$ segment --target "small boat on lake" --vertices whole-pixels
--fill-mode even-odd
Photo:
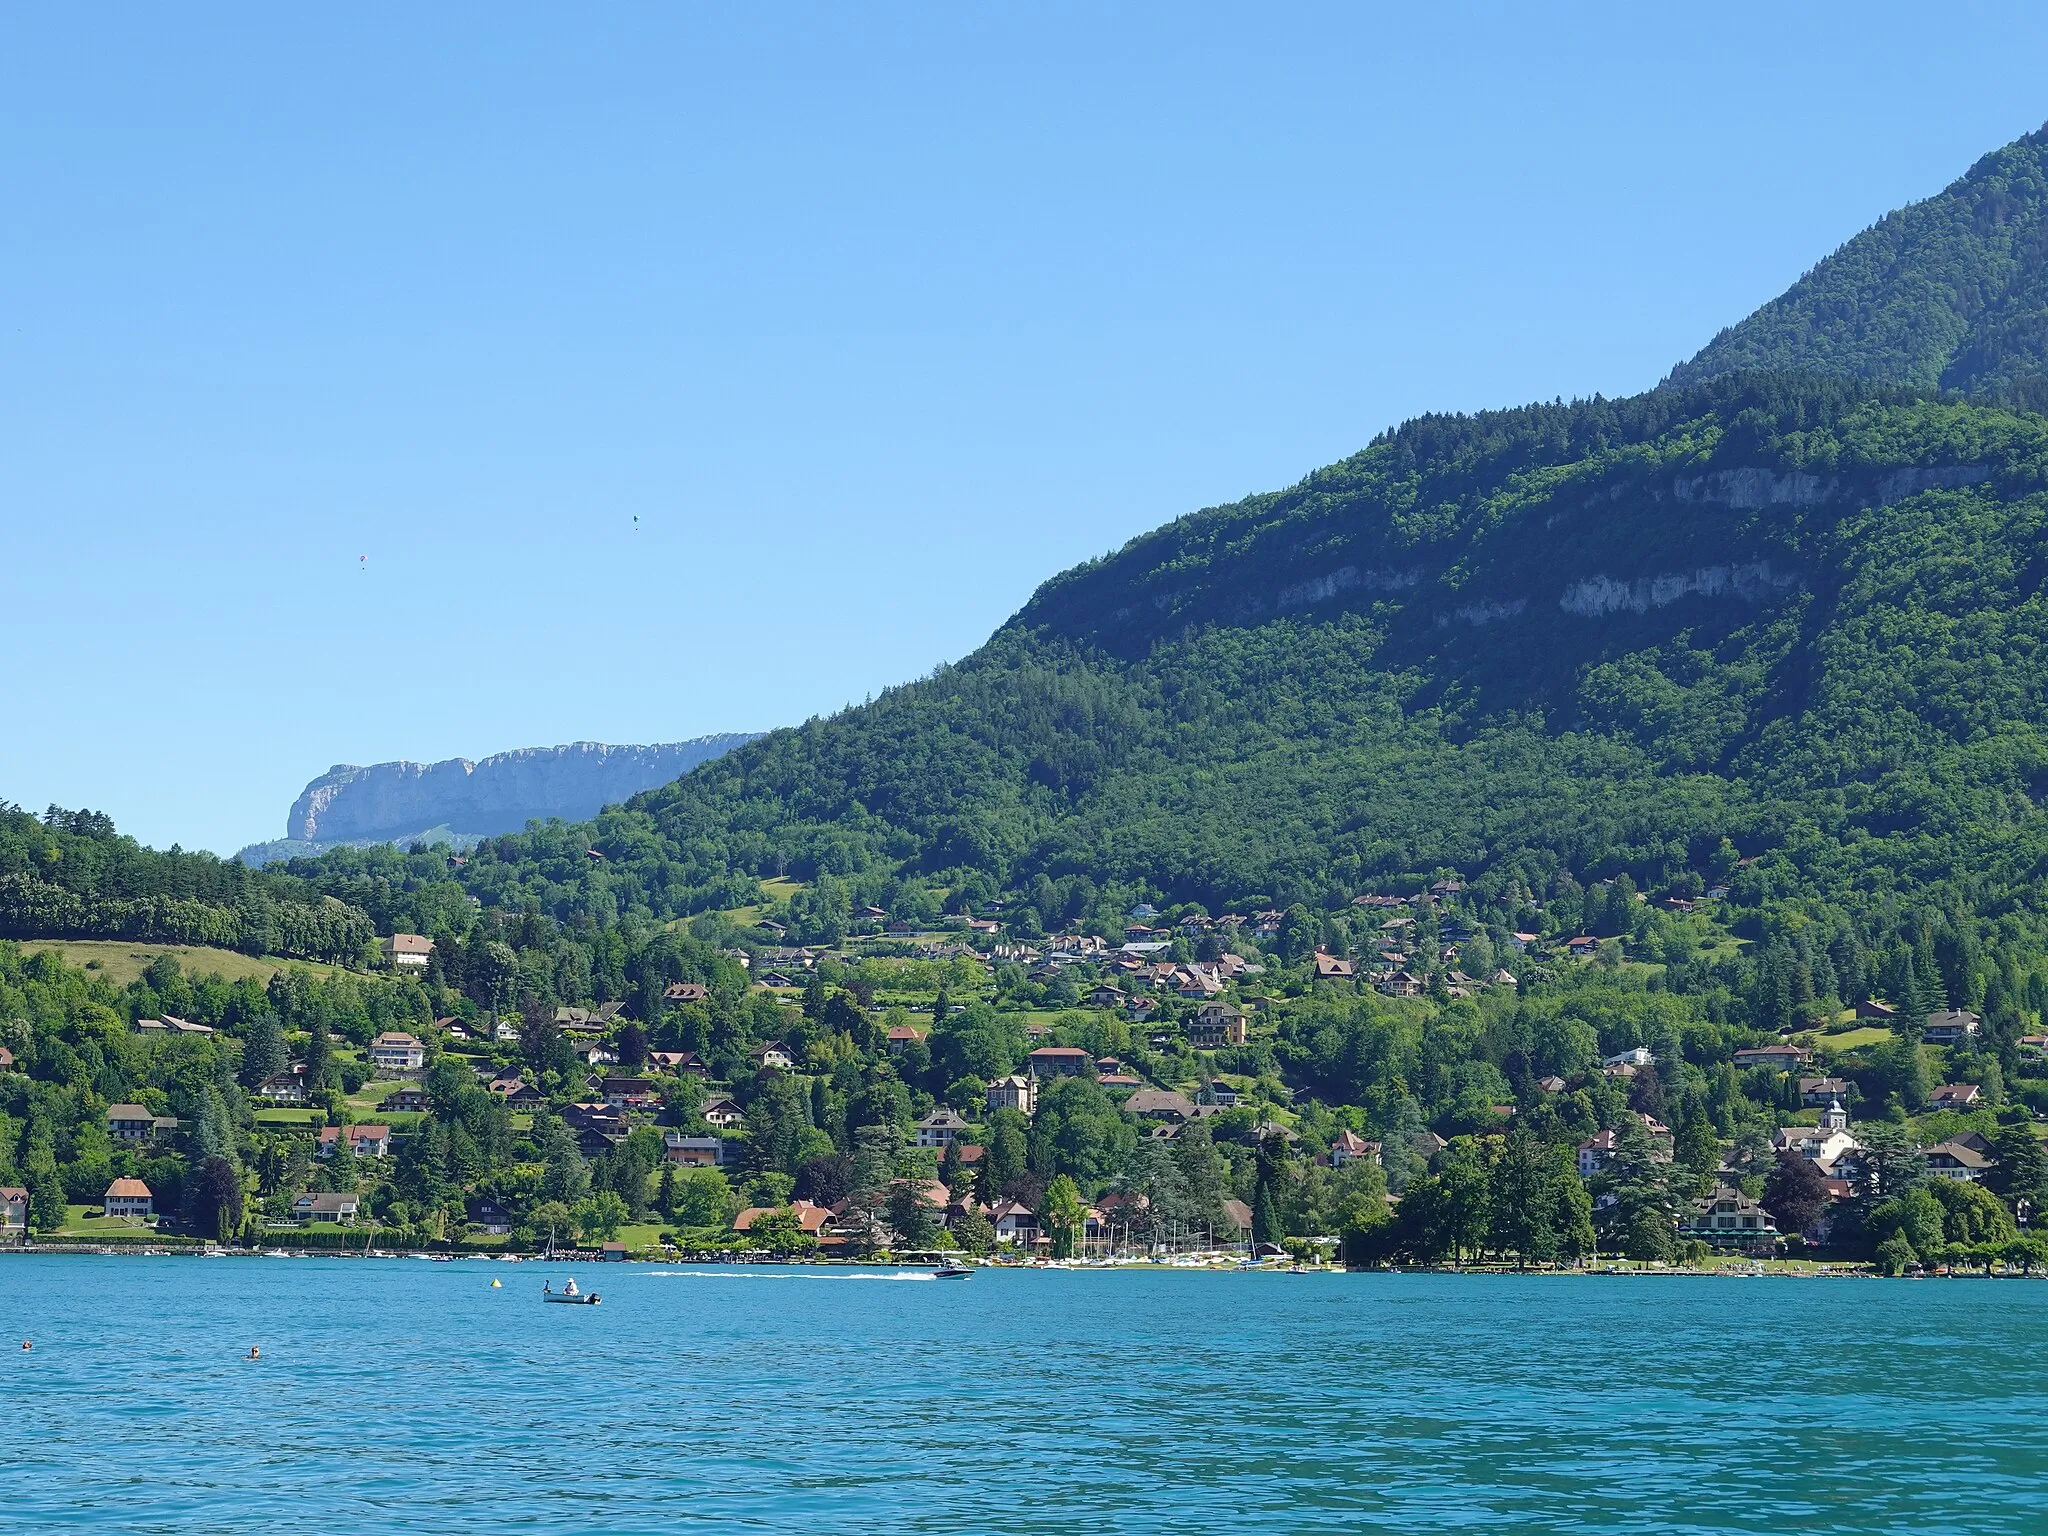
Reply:
[[[596,1293],[582,1292],[573,1277],[559,1293],[553,1290],[550,1283],[544,1281],[543,1302],[563,1304],[598,1305],[602,1298]]]
[[[974,1270],[970,1267],[948,1259],[934,1270],[933,1279],[962,1279],[972,1277]]]

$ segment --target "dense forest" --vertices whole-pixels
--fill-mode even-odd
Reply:
[[[1670,376],[1683,387],[1726,373],[1765,370],[1834,375],[2041,404],[2048,396],[2048,128],[1994,151],[1936,196],[1891,213],[1808,272],[1787,292],[1726,331]]]
[[[255,954],[326,960],[359,959],[371,948],[376,933],[367,915],[284,873],[254,870],[210,854],[152,850],[117,832],[110,818],[98,812],[50,809],[41,817],[0,801],[0,937],[88,938],[221,947]]]

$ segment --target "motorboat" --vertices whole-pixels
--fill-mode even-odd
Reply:
[[[558,1292],[553,1290],[550,1283],[544,1282],[543,1293],[544,1302],[563,1304],[597,1305],[602,1299],[597,1293],[581,1291],[573,1277],[566,1284],[563,1290]]]
[[[933,1272],[933,1278],[945,1280],[971,1278],[974,1272],[973,1268],[949,1259],[937,1267]]]

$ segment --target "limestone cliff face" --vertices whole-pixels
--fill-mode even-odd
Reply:
[[[338,765],[310,783],[294,803],[287,819],[287,839],[318,844],[403,838],[437,826],[477,837],[515,831],[534,818],[588,819],[605,806],[676,779],[693,768],[755,738],[746,734],[721,734],[670,744],[616,746],[589,742],[505,752],[475,762],[461,757],[431,764],[397,761],[368,766]]]

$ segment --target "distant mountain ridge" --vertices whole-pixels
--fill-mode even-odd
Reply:
[[[284,841],[250,846],[240,857],[252,863],[316,852],[334,846],[410,840],[433,833],[459,843],[518,830],[534,819],[582,820],[633,795],[683,776],[694,768],[756,738],[752,733],[724,733],[668,744],[614,745],[585,741],[552,747],[516,749],[477,760],[454,758],[429,764],[403,760],[366,766],[338,764],[308,784],[290,808]]]
[[[1879,383],[2015,400],[2035,409],[2048,402],[2048,126],[1985,156],[1942,192],[1889,214],[1814,267],[1781,296],[1715,337],[1698,355],[1674,369],[1667,383],[1685,388],[1722,375],[1753,371],[1791,371],[1867,379]]]

